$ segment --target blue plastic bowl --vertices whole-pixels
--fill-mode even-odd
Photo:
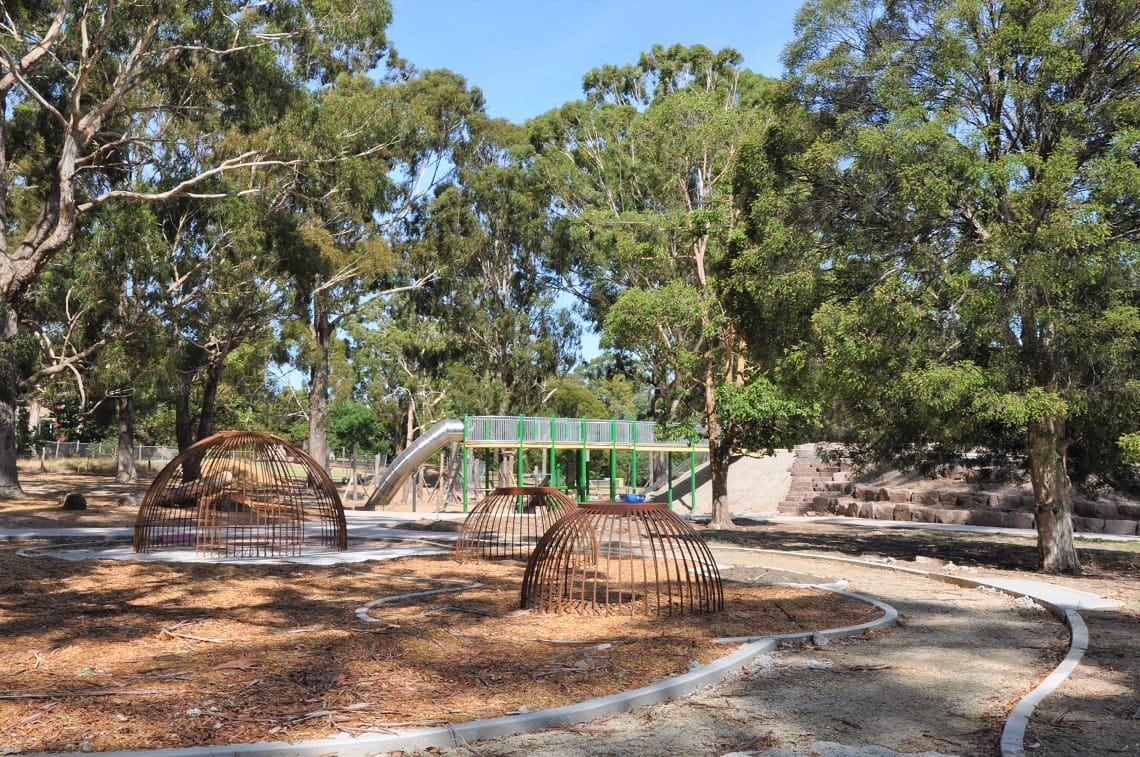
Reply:
[[[646,501],[646,495],[639,493],[631,493],[629,494],[625,494],[619,495],[619,499],[623,502],[632,503],[638,503]]]

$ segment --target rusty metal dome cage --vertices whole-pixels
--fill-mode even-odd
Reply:
[[[661,503],[607,503],[583,503],[560,519],[543,535],[528,562],[523,579],[520,607],[549,612],[612,615],[675,615],[706,614],[724,610],[723,586],[712,552],[697,531]]]
[[[474,506],[460,527],[455,552],[456,559],[527,559],[542,535],[563,515],[577,506],[574,500],[557,489],[546,487],[500,487],[491,492]]]
[[[298,447],[268,432],[221,432],[192,445],[160,471],[145,494],[135,521],[133,551],[144,553],[160,549],[195,549],[196,553],[217,556],[265,557],[296,556],[306,544],[322,545],[339,550],[348,548],[345,514],[333,482],[319,464]]]

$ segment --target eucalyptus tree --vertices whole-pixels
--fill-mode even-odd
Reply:
[[[798,154],[781,157],[778,165],[815,217],[799,227],[801,238],[819,241],[821,271],[833,291],[814,317],[831,385],[865,452],[878,459],[974,449],[1018,452],[1026,460],[1034,492],[1041,567],[1048,571],[1075,572],[1081,568],[1071,532],[1071,474],[1095,474],[1103,483],[1126,473],[1117,439],[1140,426],[1140,308],[1137,193],[1140,128],[1140,6],[1130,0],[969,0],[882,2],[875,0],[818,0],[805,5],[796,21],[798,37],[785,54],[805,116],[820,124],[819,136]]]
[[[450,177],[457,152],[463,149],[471,120],[483,109],[479,90],[469,89],[462,78],[447,71],[418,71],[394,57],[384,80],[344,76],[312,102],[309,112],[297,111],[292,132],[317,154],[335,144],[341,160],[312,162],[298,175],[285,207],[291,214],[291,239],[282,269],[294,286],[295,307],[305,315],[305,333],[299,335],[296,361],[308,374],[309,453],[319,460],[328,459],[330,353],[339,333],[352,322],[383,325],[391,298],[423,287],[439,274],[434,260],[422,265],[408,253],[408,230],[436,188]]]
[[[723,422],[720,399],[730,386],[742,386],[760,376],[736,325],[726,312],[717,275],[742,222],[732,180],[742,140],[770,115],[764,103],[768,81],[742,68],[742,58],[736,51],[676,46],[644,52],[636,65],[602,67],[585,75],[586,102],[570,103],[531,122],[537,169],[549,177],[559,264],[603,328],[603,346],[637,358],[652,373],[655,392],[651,414],[661,421],[703,428],[709,445],[714,525],[732,526],[727,497],[728,460],[741,441],[738,424]]]
[[[315,5],[295,0],[267,4],[233,0],[160,0],[148,3],[34,1],[4,5],[0,25],[0,360],[6,381],[0,383],[0,496],[20,496],[14,442],[16,374],[26,375],[39,356],[29,356],[20,329],[23,300],[47,264],[68,245],[84,218],[108,204],[213,196],[202,184],[222,174],[243,174],[241,193],[263,189],[268,167],[290,163],[290,156],[269,151],[263,142],[241,138],[272,123],[299,92],[342,71],[371,69],[385,48],[383,31],[390,18],[390,4],[333,0]],[[225,130],[195,137],[194,123],[207,114],[217,115]],[[147,173],[147,187],[130,184],[140,172]]]
[[[557,302],[551,272],[545,265],[544,197],[529,166],[532,155],[523,127],[500,120],[480,121],[468,150],[459,158],[456,181],[441,190],[432,201],[424,232],[412,254],[441,263],[441,276],[417,294],[413,302],[416,314],[436,325],[443,338],[436,344],[440,361],[433,374],[458,363],[488,390],[465,411],[499,415],[535,411],[542,402],[548,379],[566,373],[575,362],[579,331],[569,312]],[[463,400],[470,403],[476,398],[467,393]]]

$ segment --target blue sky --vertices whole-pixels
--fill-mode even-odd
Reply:
[[[483,91],[488,114],[519,123],[582,96],[582,75],[605,64],[621,65],[636,62],[639,54],[657,44],[704,45],[716,51],[729,46],[743,54],[746,68],[775,78],[782,74],[780,54],[793,35],[793,18],[804,0],[554,0],[393,0],[393,21],[388,30],[389,43],[406,59],[421,69],[449,68]],[[582,356],[588,361],[599,354],[597,334],[583,333]]]
[[[469,84],[482,88],[490,115],[520,122],[581,96],[581,77],[596,66],[636,62],[639,53],[656,44],[702,44],[715,50],[730,46],[743,53],[746,68],[775,77],[783,72],[778,56],[792,37],[792,21],[803,0],[565,0],[393,0],[394,21],[388,30],[389,41],[401,55],[421,69],[447,68],[466,77]]]

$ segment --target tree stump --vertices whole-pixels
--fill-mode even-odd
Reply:
[[[87,510],[87,502],[85,498],[81,493],[76,492],[72,492],[65,495],[62,505],[62,509],[67,510]]]

